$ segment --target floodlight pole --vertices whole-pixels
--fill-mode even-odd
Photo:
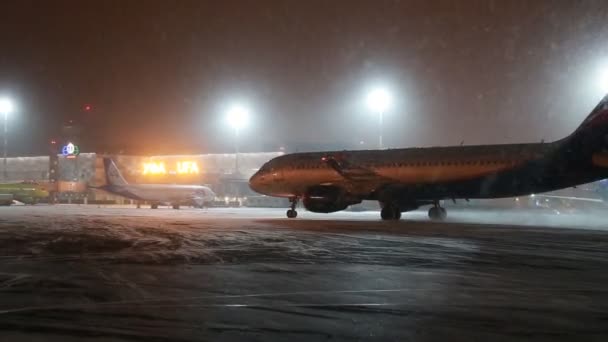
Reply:
[[[235,126],[234,129],[234,138],[235,158],[235,175],[238,175],[239,171],[239,130],[238,126]]]
[[[8,112],[6,111],[2,114],[4,114],[4,132],[3,136],[4,140],[3,145],[3,180],[6,181],[7,179],[7,157],[8,135]]]
[[[379,111],[378,115],[379,117],[379,149],[383,149],[383,111]]]

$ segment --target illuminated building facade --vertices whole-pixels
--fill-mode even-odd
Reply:
[[[248,186],[248,178],[267,161],[282,154],[280,151],[275,153],[239,153],[239,172],[235,174],[235,154],[166,155],[162,156],[141,156],[109,155],[115,162],[128,182],[137,183],[193,184],[210,186],[220,198],[242,198],[253,194]],[[103,155],[92,153],[69,153],[56,155],[57,165],[50,171],[49,164],[54,158],[48,156],[8,158],[8,181],[13,182],[28,180],[47,183],[52,179],[56,181],[49,185],[56,191],[61,202],[67,199],[78,201],[83,199],[115,201],[122,202],[122,198],[101,191],[88,188],[105,185],[105,175],[103,163]],[[66,152],[73,152],[75,149],[69,148]]]

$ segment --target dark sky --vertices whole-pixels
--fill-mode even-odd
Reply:
[[[296,147],[312,144],[343,148],[357,147],[360,140],[370,149],[376,143],[376,120],[364,106],[364,93],[373,84],[383,84],[392,90],[396,105],[385,117],[385,140],[390,147],[460,144],[524,142],[557,139],[573,130],[603,94],[598,87],[600,69],[608,67],[608,5],[605,0],[581,1],[270,1],[26,1],[4,1],[0,7],[0,91],[17,99],[19,110],[11,120],[11,155],[45,153],[46,143],[66,117],[86,123],[82,140],[88,150],[97,151],[116,145],[141,153],[231,151],[232,142],[221,113],[233,100],[248,103],[252,109],[253,123],[242,134],[243,149],[253,151],[284,145]],[[85,103],[93,104],[93,112],[84,116],[80,110]]]

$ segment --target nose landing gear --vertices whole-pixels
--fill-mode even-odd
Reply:
[[[428,214],[429,218],[432,220],[442,221],[446,219],[447,217],[447,210],[444,208],[440,206],[438,201],[436,201],[433,206],[429,209]]]
[[[298,213],[297,212],[295,209],[298,202],[298,198],[296,197],[292,198],[290,198],[291,205],[290,209],[286,211],[287,218],[296,218]]]

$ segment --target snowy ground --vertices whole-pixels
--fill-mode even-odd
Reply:
[[[468,341],[475,340],[513,341],[600,340],[608,339],[608,238],[606,214],[560,214],[542,211],[451,210],[449,222],[429,223],[423,211],[405,214],[402,222],[380,222],[377,212],[341,213],[326,215],[301,212],[297,220],[284,219],[284,210],[266,209],[157,209],[61,205],[0,208],[0,339],[8,341],[78,341],[86,339],[101,341],[132,341],[269,340],[292,341],[369,339],[374,340]]]

